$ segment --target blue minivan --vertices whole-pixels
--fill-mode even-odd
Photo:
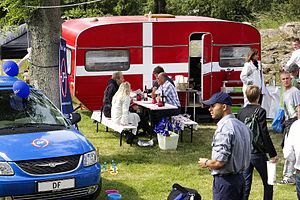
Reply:
[[[38,90],[30,87],[30,95],[25,99],[15,95],[12,88],[14,82],[19,79],[7,76],[0,76],[0,200],[35,199],[96,199],[100,192],[101,186],[100,165],[99,165],[96,151],[94,147],[83,134],[73,127],[72,123],[76,123],[80,120],[80,116],[76,113],[72,116],[71,120],[67,120],[63,115],[50,101],[47,97]]]

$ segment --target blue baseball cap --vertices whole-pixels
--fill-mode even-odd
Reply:
[[[231,106],[232,104],[232,100],[230,96],[226,93],[222,92],[217,92],[219,93],[215,93],[209,100],[203,101],[203,104],[206,106],[210,106],[216,103],[219,103],[229,105]]]

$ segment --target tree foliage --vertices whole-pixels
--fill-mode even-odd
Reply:
[[[213,17],[227,20],[240,21],[251,21],[258,25],[266,26],[266,24],[275,24],[269,22],[276,21],[277,23],[300,19],[300,0],[184,0],[107,0],[71,7],[65,7],[61,9],[46,9],[30,8],[27,6],[67,5],[81,3],[89,0],[0,0],[0,30],[3,26],[18,25],[27,22],[32,33],[32,41],[33,53],[32,66],[34,70],[33,76],[37,79],[35,86],[39,87],[49,93],[49,97],[57,104],[58,82],[58,75],[57,71],[60,28],[61,21],[60,18],[62,12],[62,19],[67,19],[89,17],[111,15],[142,15],[151,11],[153,13],[167,13],[177,15],[195,15]],[[37,65],[41,65],[43,69],[38,67]]]
[[[66,19],[111,15],[142,15],[151,11],[153,13],[167,13],[177,15],[195,15],[213,17],[227,20],[242,21],[250,21],[255,22],[263,18],[267,18],[269,20],[275,19],[280,21],[280,17],[287,20],[300,20],[300,0],[184,0],[186,1],[178,0],[103,0],[98,2],[72,7],[62,8],[63,18]],[[34,10],[25,7],[25,6],[40,5],[44,5],[48,2],[45,0],[2,0],[0,4],[1,11],[0,14],[1,17],[0,24],[4,25],[19,24],[28,21]],[[87,2],[87,0],[62,0],[61,2],[66,5]]]
[[[4,25],[8,26],[23,23],[29,20],[35,10],[36,9],[31,9],[26,7],[26,6],[30,6],[41,5],[42,1],[43,0],[2,0],[0,3],[0,7],[2,11],[3,16],[0,20],[0,25],[4,26]]]
[[[117,15],[139,15],[143,14],[144,11],[143,10],[146,3],[146,1],[144,0],[134,0],[136,1],[128,0],[119,0],[116,7],[115,6],[114,10]]]
[[[110,15],[114,15],[114,9],[118,1],[119,0],[104,0],[99,2],[88,4],[86,4],[78,6],[63,8],[63,18],[68,19],[79,18],[90,17],[99,16]],[[74,4],[79,3],[86,2],[86,0],[66,0],[62,2],[66,5]]]

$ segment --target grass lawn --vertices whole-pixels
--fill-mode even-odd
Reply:
[[[153,147],[140,147],[136,145],[130,146],[124,140],[121,148],[119,145],[119,135],[110,131],[106,133],[104,127],[100,125],[100,132],[96,133],[96,126],[90,118],[91,112],[85,110],[81,110],[82,119],[79,125],[80,131],[84,133],[94,145],[97,149],[99,153],[99,161],[101,165],[105,162],[110,164],[111,160],[115,160],[118,168],[118,175],[112,175],[107,172],[102,173],[103,182],[101,194],[98,199],[105,199],[106,196],[104,191],[108,189],[115,189],[119,190],[124,200],[162,200],[166,199],[171,190],[172,184],[176,182],[184,186],[196,189],[201,195],[203,200],[208,200],[212,199],[212,183],[213,179],[208,170],[199,168],[197,162],[199,157],[210,157],[212,136],[216,127],[215,123],[207,124],[200,124],[199,129],[194,132],[193,143],[190,143],[190,137],[189,132],[184,132],[183,143],[179,142],[178,147],[176,151],[166,151],[160,150],[157,144]],[[274,200],[297,200],[296,189],[294,185],[274,185]],[[256,172],[254,174],[250,199],[260,200],[263,199],[263,187],[260,178]],[[282,176],[283,160],[282,151],[279,145],[281,140],[281,135],[271,133],[272,140],[276,147],[278,153],[281,158],[277,166],[277,180],[281,180]]]

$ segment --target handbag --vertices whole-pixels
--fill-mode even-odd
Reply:
[[[284,113],[284,109],[280,107],[279,107],[276,112],[275,116],[272,123],[272,128],[275,132],[279,133],[283,133],[283,123],[282,123],[285,116]]]
[[[168,200],[201,200],[201,196],[197,191],[197,190],[189,188],[184,187],[176,183],[172,185],[172,190],[167,199]]]

